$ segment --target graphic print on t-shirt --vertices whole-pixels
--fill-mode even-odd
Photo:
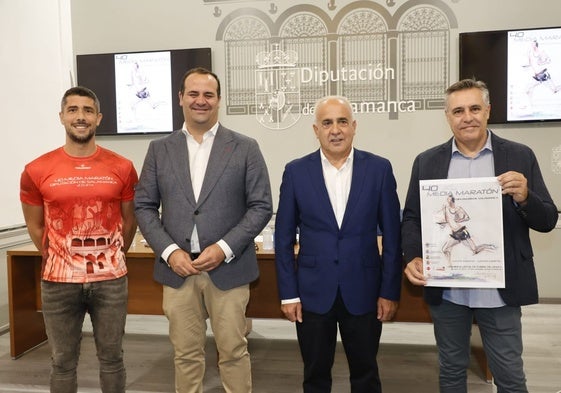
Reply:
[[[49,205],[46,213],[47,227],[52,228],[49,232],[49,255],[44,273],[44,278],[59,281],[84,282],[115,277],[121,275],[124,267],[120,264],[122,257],[119,252],[123,242],[121,232],[119,209],[115,209],[113,201],[104,203],[101,198],[93,196],[89,198],[76,198],[63,209],[57,202]]]

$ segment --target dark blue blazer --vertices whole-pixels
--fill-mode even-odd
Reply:
[[[400,219],[400,207],[392,168],[388,160],[370,153],[354,149],[351,188],[342,225],[339,229],[329,198],[323,175],[319,150],[287,164],[283,176],[275,227],[275,248],[278,285],[281,299],[290,299],[299,297],[305,310],[322,314],[332,308],[338,289],[349,312],[358,315],[376,311],[378,297],[399,301],[401,280]],[[377,227],[383,232],[383,252],[380,256],[377,241]],[[299,252],[295,259],[294,249],[297,227],[299,231]]]
[[[506,305],[519,306],[538,302],[537,282],[529,233],[530,228],[540,232],[548,232],[554,228],[558,217],[557,209],[546,187],[536,158],[532,150],[527,146],[501,138],[490,132],[496,176],[509,171],[516,171],[526,176],[529,193],[526,206],[522,208],[515,204],[510,196],[503,196],[503,230],[506,287],[498,290]],[[452,138],[445,143],[428,150],[417,156],[413,165],[409,187],[403,213],[402,234],[402,243],[405,264],[417,257],[422,257],[421,220],[419,180],[430,179],[446,179],[451,157]],[[424,299],[430,304],[440,304],[443,288],[424,287]]]

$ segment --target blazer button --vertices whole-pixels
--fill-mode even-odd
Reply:
[[[194,213],[194,215],[198,215],[199,214],[199,210],[195,210]]]

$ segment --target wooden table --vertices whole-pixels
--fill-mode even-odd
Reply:
[[[13,359],[22,355],[27,351],[47,340],[41,309],[40,286],[41,256],[33,244],[7,250],[10,333],[10,352]],[[152,279],[154,255],[151,249],[136,241],[127,254],[129,299],[128,304],[128,313],[137,314],[158,315],[162,314],[162,286]],[[274,262],[274,252],[261,250],[257,253],[260,272],[260,278],[250,285],[250,298],[246,313],[249,318],[283,318],[278,295]],[[431,322],[428,308],[422,298],[422,288],[413,286],[404,278],[401,294],[400,307],[395,318],[395,322]],[[472,350],[488,382],[492,379],[481,343],[472,342]],[[477,338],[478,334],[472,335]]]

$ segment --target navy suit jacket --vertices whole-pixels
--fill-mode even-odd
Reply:
[[[281,299],[290,299],[299,297],[305,310],[323,314],[331,309],[339,289],[346,307],[351,314],[358,315],[376,311],[378,297],[399,301],[401,281],[400,209],[395,180],[389,160],[355,148],[353,160],[353,169],[350,192],[342,224],[339,229],[329,198],[323,175],[320,150],[287,164],[283,176],[275,225],[275,248],[278,285]],[[377,241],[377,227],[383,232],[383,252],[380,256]],[[299,251],[296,258],[294,250],[297,227],[299,231]]]
[[[490,132],[496,176],[509,171],[516,171],[526,176],[529,193],[527,203],[523,208],[514,203],[511,196],[503,196],[503,230],[506,287],[498,290],[506,305],[515,306],[538,303],[537,282],[529,233],[530,228],[540,232],[548,232],[554,228],[558,217],[557,209],[546,187],[536,158],[532,150],[527,146],[501,138]],[[422,257],[421,220],[419,180],[430,179],[447,179],[452,149],[452,138],[445,143],[428,150],[417,156],[414,162],[407,196],[403,212],[402,235],[402,243],[405,264],[417,257]],[[430,304],[440,304],[443,288],[425,287],[424,292],[425,301]]]

